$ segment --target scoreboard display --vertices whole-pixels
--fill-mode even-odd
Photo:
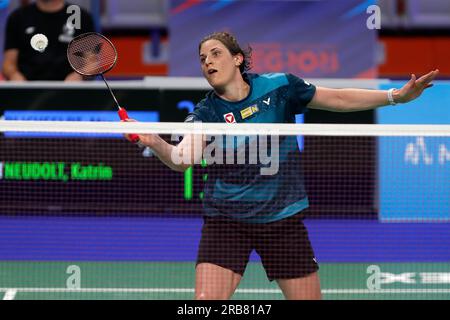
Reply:
[[[169,213],[181,212],[186,213],[195,211],[193,205],[186,206],[184,195],[184,174],[168,169],[156,158],[122,138],[67,138],[63,137],[43,138],[15,138],[1,137],[0,142],[0,210],[2,214],[35,214],[58,213],[98,215],[118,214]]]
[[[113,134],[30,133],[8,132],[0,134],[0,214],[65,214],[102,215],[181,214],[198,214],[200,202],[198,195],[201,189],[199,175],[201,170],[190,169],[189,175],[170,170],[155,157],[149,149],[141,149],[131,144],[120,135]],[[0,114],[4,120],[89,121],[120,121],[107,91],[101,86],[93,89],[56,87],[45,90],[33,88],[0,88],[1,107]],[[175,122],[183,121],[196,102],[203,98],[208,90],[180,90],[136,89],[128,88],[113,88],[120,103],[127,108],[130,117],[139,121],[154,122],[158,121]]]

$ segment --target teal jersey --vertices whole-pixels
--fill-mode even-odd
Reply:
[[[265,136],[263,131],[262,135],[245,137],[241,136],[231,138],[227,136],[220,141],[215,137],[211,141],[225,150],[222,161],[208,164],[208,178],[205,185],[203,207],[206,215],[224,215],[249,223],[270,223],[293,215],[308,207],[308,203],[300,161],[300,153],[296,136]],[[236,102],[224,101],[212,91],[207,94],[205,99],[199,102],[192,113],[186,118],[186,122],[230,122],[230,130],[233,123],[295,123],[295,115],[306,112],[308,103],[312,100],[316,90],[315,86],[291,74],[279,73],[275,74],[244,74],[244,80],[250,84],[250,92],[244,100]],[[261,159],[251,161],[263,155],[266,160],[263,165]],[[231,158],[229,154],[231,148],[234,153]],[[215,160],[219,158],[215,149]],[[267,159],[273,159],[269,164]],[[273,161],[277,161],[276,167]]]

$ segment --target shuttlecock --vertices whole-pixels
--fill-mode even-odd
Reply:
[[[42,53],[43,52],[44,52],[48,44],[48,38],[43,34],[35,34],[31,39],[31,41],[30,42],[33,49]]]

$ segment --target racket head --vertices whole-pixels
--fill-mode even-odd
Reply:
[[[67,48],[67,57],[70,65],[75,72],[85,76],[94,76],[101,75],[111,70],[115,66],[118,57],[116,49],[111,41],[101,34],[94,32],[88,32],[75,37],[69,44]]]

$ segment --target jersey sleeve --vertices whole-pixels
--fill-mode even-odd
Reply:
[[[18,12],[13,12],[8,18],[6,23],[5,38],[4,47],[4,51],[6,51],[10,49],[19,49],[20,45],[19,41],[20,37],[18,36],[20,33],[18,29],[19,29],[19,17],[17,13]]]
[[[300,114],[306,112],[307,106],[313,98],[315,94],[316,90],[316,86],[315,86],[304,80],[296,76],[291,74],[286,74],[289,82],[289,98],[291,110],[292,114]]]
[[[208,120],[206,116],[204,111],[205,107],[204,104],[204,100],[203,100],[200,102],[195,106],[193,111],[188,114],[184,122],[208,122]]]

